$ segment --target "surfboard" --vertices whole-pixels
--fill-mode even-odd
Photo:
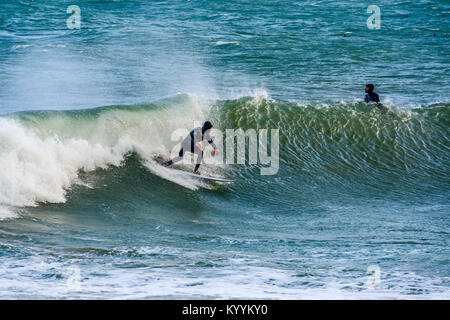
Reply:
[[[165,168],[172,171],[176,171],[177,173],[191,177],[202,180],[218,182],[230,183],[234,181],[233,180],[216,177],[208,176],[206,176],[185,171],[183,170],[166,167]]]
[[[153,158],[163,169],[169,170],[177,174],[188,176],[196,179],[215,182],[230,183],[234,180],[217,177],[208,176],[192,173],[194,172],[189,172],[182,170],[169,167],[162,166],[162,163],[167,160],[167,156],[165,155],[159,155]]]

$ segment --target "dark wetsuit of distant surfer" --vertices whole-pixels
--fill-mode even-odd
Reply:
[[[206,139],[210,145],[214,148],[216,156],[219,154],[219,150],[210,136],[210,130],[213,126],[210,121],[206,121],[202,127],[198,127],[192,130],[189,134],[183,141],[179,152],[179,156],[174,158],[173,159],[163,163],[164,166],[169,166],[183,159],[184,153],[185,151],[189,151],[197,155],[197,160],[194,172],[198,174],[198,170],[200,166],[201,162],[203,158],[203,152],[201,148],[201,142]]]
[[[384,106],[380,103],[380,99],[378,94],[373,91],[374,89],[374,85],[372,84],[367,84],[365,88],[365,93],[366,91],[365,97],[364,99],[366,103],[369,103],[374,102],[378,108],[383,108]]]

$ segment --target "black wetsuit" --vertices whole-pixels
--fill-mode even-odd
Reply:
[[[373,91],[371,92],[366,93],[365,97],[365,101],[366,103],[373,102],[380,103],[379,95]]]
[[[204,140],[207,140],[209,144],[211,144],[216,151],[217,147],[210,136],[208,129],[205,133],[201,127],[197,127],[190,132],[188,136],[184,139],[181,145],[181,148],[179,152],[179,156],[175,158],[164,163],[163,165],[171,165],[183,159],[184,153],[185,151],[189,151],[197,155],[197,160],[194,172],[197,172],[202,160],[203,156],[203,151],[195,144]]]

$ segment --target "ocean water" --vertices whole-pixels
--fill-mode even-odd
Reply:
[[[380,29],[368,29],[368,4],[357,1],[132,1],[47,1],[3,0],[0,6],[0,299],[187,299],[208,298],[331,299],[450,299],[449,139],[450,99],[449,3],[445,1],[377,1],[381,19]],[[169,174],[156,165],[154,155],[177,150],[171,135],[177,129],[189,130],[209,118],[217,129],[279,129],[279,169],[275,175],[260,175],[263,164],[204,164],[201,172],[235,180],[230,184],[211,183]],[[384,111],[363,103],[364,85],[373,82],[385,107]],[[81,29],[69,29],[67,22],[69,5],[80,6]]]

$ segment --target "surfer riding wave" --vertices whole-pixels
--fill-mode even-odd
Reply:
[[[197,159],[195,168],[193,173],[199,174],[198,170],[202,161],[203,157],[203,152],[201,144],[202,141],[206,140],[214,149],[216,156],[219,154],[219,150],[210,136],[210,130],[214,127],[210,121],[205,121],[202,127],[198,127],[193,129],[186,138],[182,142],[180,151],[178,156],[168,161],[163,163],[164,166],[169,166],[173,164],[182,160],[184,155],[185,151],[189,151],[197,155]]]

